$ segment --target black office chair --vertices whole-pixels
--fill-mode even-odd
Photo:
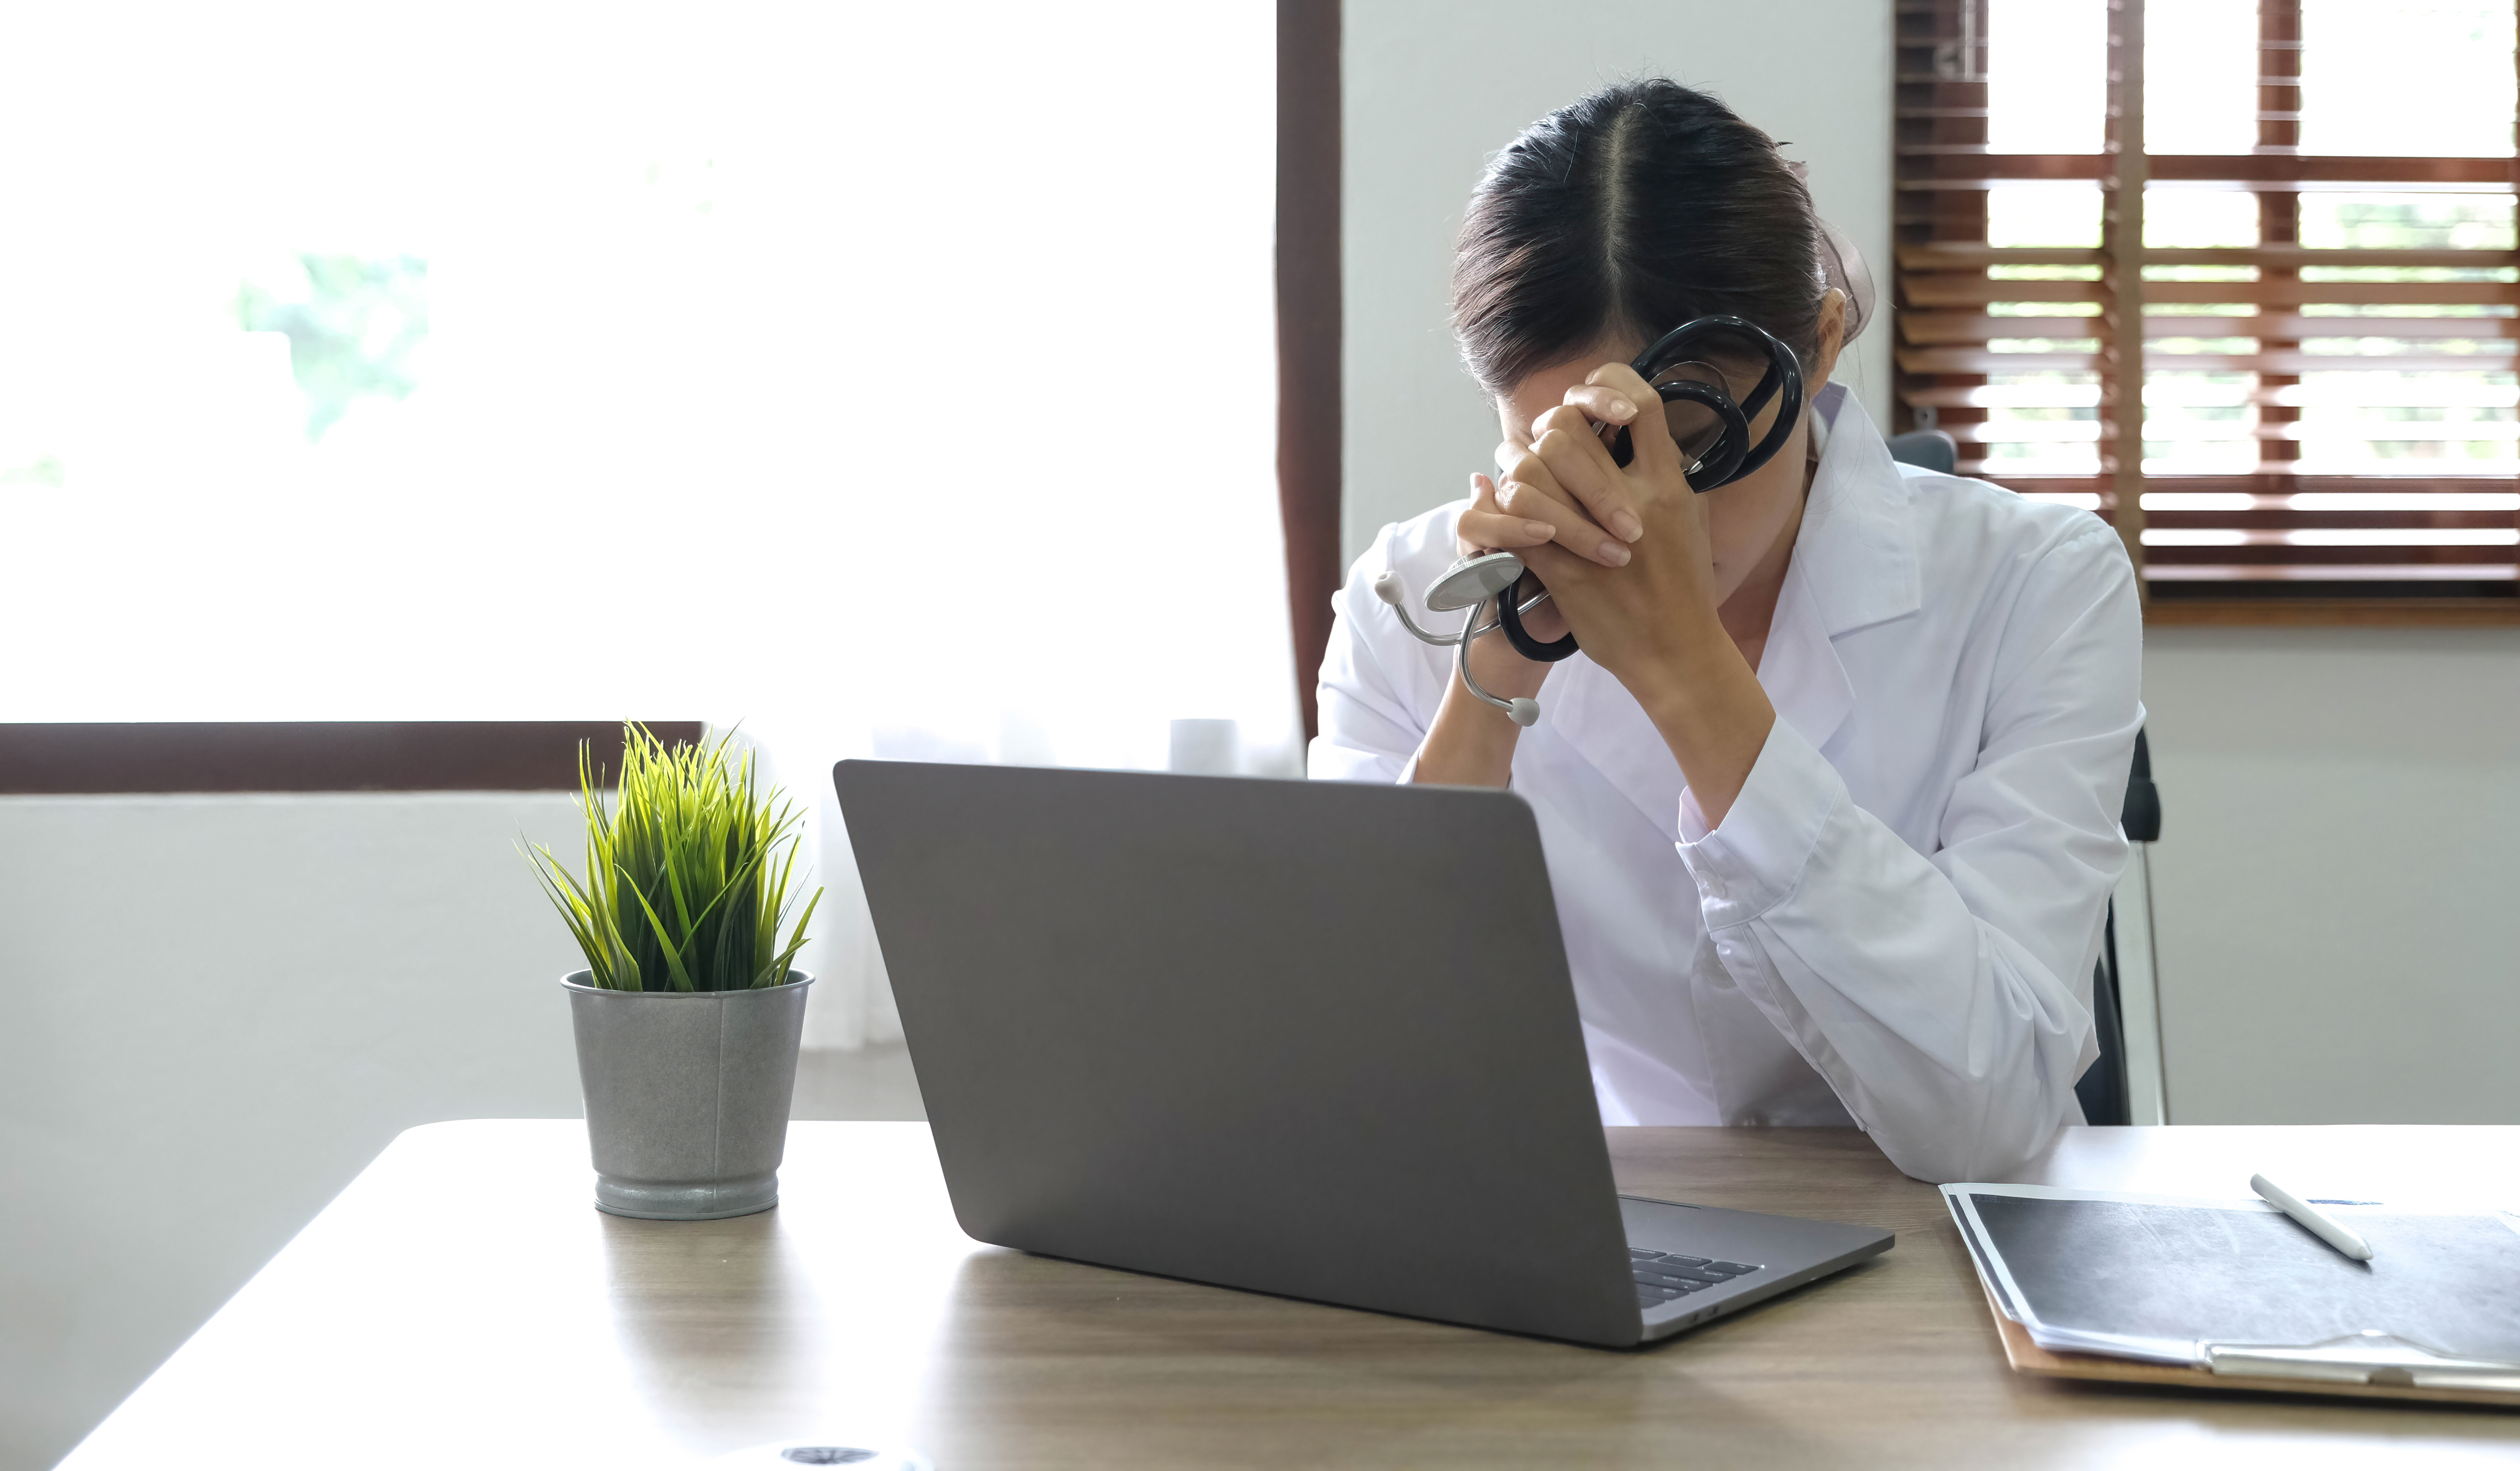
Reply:
[[[1957,462],[1957,442],[1951,434],[1937,429],[1921,429],[1891,436],[1886,441],[1894,461],[1917,466],[1944,474],[1955,473]]]
[[[2132,1122],[2123,1012],[2120,1003],[2118,953],[2112,900],[2104,925],[2104,944],[2093,977],[2092,1014],[2100,1054],[2075,1086],[2089,1124],[2125,1125]],[[2138,730],[2121,823],[2131,842],[2156,842],[2161,829],[2158,792],[2151,779],[2145,734]]]

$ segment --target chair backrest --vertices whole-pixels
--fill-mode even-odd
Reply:
[[[2088,1124],[2099,1125],[2125,1125],[2133,1122],[2126,1062],[2124,1022],[2118,995],[2114,904],[2105,921],[2103,949],[2093,976],[2092,1012],[2100,1053],[2074,1086]]]
[[[2136,742],[2130,780],[2122,814],[2122,825],[2131,841],[2149,842],[2158,840],[2161,822],[2159,797],[2150,773],[2146,734],[2139,728]]]
[[[1913,465],[1944,474],[1954,473],[1957,463],[1957,443],[1951,434],[1937,429],[1921,429],[1890,436],[1886,442],[1894,461]]]
[[[2125,1125],[2132,1122],[2124,1022],[2119,992],[2119,972],[2114,906],[2112,902],[2104,925],[2104,942],[2093,979],[2092,1007],[2094,1031],[2100,1054],[2075,1086],[2088,1122],[2094,1125]],[[2121,824],[2132,842],[2157,841],[2161,827],[2158,793],[2150,778],[2147,737],[2138,730]]]

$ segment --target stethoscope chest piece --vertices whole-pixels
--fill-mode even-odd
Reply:
[[[1501,552],[1461,558],[1430,586],[1424,601],[1429,611],[1448,612],[1475,606],[1499,596],[1517,582],[1525,571],[1522,562],[1513,554]]]

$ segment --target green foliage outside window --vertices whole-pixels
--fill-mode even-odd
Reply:
[[[306,253],[299,257],[310,287],[305,300],[284,300],[267,289],[248,283],[242,288],[237,304],[240,323],[247,332],[279,332],[289,338],[292,376],[308,403],[306,439],[315,442],[361,397],[405,398],[416,385],[410,370],[410,357],[428,335],[427,261],[406,255],[383,259]]]

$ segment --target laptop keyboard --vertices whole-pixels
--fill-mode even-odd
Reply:
[[[1762,1269],[1758,1266],[1631,1248],[1632,1272],[1641,1309],[1649,1310]]]

